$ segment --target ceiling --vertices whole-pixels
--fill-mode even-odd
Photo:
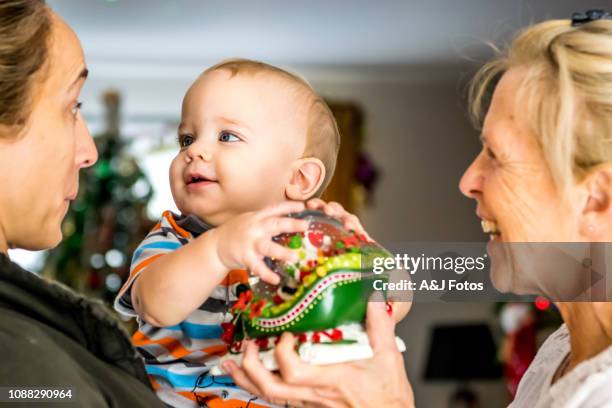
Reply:
[[[556,0],[395,0],[386,1],[289,0],[48,0],[49,4],[73,27],[81,39],[88,59],[100,62],[155,62],[175,65],[209,63],[225,58],[238,56],[259,59],[274,63],[308,66],[356,65],[373,66],[425,66],[454,64],[484,55],[486,42],[504,40],[519,27],[547,18],[568,18],[573,11],[582,11],[586,8],[612,8],[612,1]]]

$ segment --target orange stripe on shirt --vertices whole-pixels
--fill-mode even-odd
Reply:
[[[153,344],[163,346],[174,358],[182,358],[196,351],[201,351],[206,353],[209,355],[216,355],[221,356],[226,354],[228,349],[227,345],[222,344],[206,347],[200,350],[197,349],[193,350],[189,350],[183,347],[179,339],[170,337],[166,337],[154,340],[149,338],[140,331],[137,330],[132,337],[133,344],[137,347]]]
[[[184,229],[177,225],[170,211],[165,211],[162,215],[171,225],[173,229],[177,231],[180,235],[186,238],[190,238],[191,234]]]
[[[220,285],[226,286],[230,286],[236,283],[243,283],[248,284],[248,273],[246,269],[236,269],[230,271],[222,281]]]
[[[167,254],[165,253],[161,253],[154,255],[144,260],[137,265],[135,267],[132,271],[130,275],[130,276],[134,276],[136,274],[145,267],[147,266],[157,259]]]
[[[160,385],[155,379],[154,376],[150,375],[148,375],[149,380],[152,387],[155,391],[162,387]]]
[[[211,393],[201,392],[197,392],[200,401],[205,401],[207,406],[214,408],[244,408],[248,402],[234,399],[226,400],[222,398],[218,395]],[[196,393],[192,392],[187,392],[184,391],[176,393],[190,400],[197,402]],[[265,406],[252,402],[248,404],[248,408],[264,408]]]
[[[218,345],[210,346],[202,349],[201,351],[205,352],[209,355],[213,355],[222,356],[226,354],[228,350],[228,346],[225,344],[220,344]]]
[[[154,340],[149,339],[143,334],[139,331],[137,331],[132,338],[133,344],[137,347],[153,344],[159,345],[163,347],[167,350],[169,354],[176,358],[182,358],[192,353],[194,350],[188,350],[182,346],[180,340],[174,338],[168,337],[163,338]]]

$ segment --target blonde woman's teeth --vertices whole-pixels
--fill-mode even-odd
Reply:
[[[497,223],[494,221],[486,220],[482,220],[481,223],[482,228],[484,233],[490,234],[492,239],[494,235],[499,235],[500,233]]]

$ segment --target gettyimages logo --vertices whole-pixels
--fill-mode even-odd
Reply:
[[[487,254],[477,257],[465,257],[458,254],[448,254],[445,256],[427,256],[423,253],[416,257],[405,254],[397,254],[393,257],[383,257],[377,256],[372,259],[373,273],[380,274],[387,270],[400,269],[408,272],[412,275],[421,270],[438,270],[453,271],[458,274],[462,274],[467,271],[479,270],[482,271],[486,266]]]
[[[608,243],[499,243],[495,242],[459,243],[403,243],[385,246],[391,251],[391,256],[363,256],[363,267],[370,269],[375,277],[367,281],[372,290],[400,301],[463,301],[468,302],[531,301],[537,296],[542,296],[552,301],[612,301],[611,279],[606,278],[612,274],[612,245]]]

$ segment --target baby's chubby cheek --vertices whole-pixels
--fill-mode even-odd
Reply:
[[[169,180],[171,192],[174,200],[179,210],[183,211],[185,203],[185,199],[186,191],[184,191],[185,185],[183,178],[184,165],[181,164],[179,156],[176,156],[172,161],[169,168]]]
[[[295,161],[303,157],[305,147],[303,142],[297,132],[291,138],[283,137],[283,132],[275,132],[267,135],[265,142],[261,145],[254,149],[252,159],[244,162],[242,164],[250,162],[250,170],[263,180],[260,182],[265,182],[271,185],[285,185],[290,180]],[[274,133],[282,133],[279,135]]]

